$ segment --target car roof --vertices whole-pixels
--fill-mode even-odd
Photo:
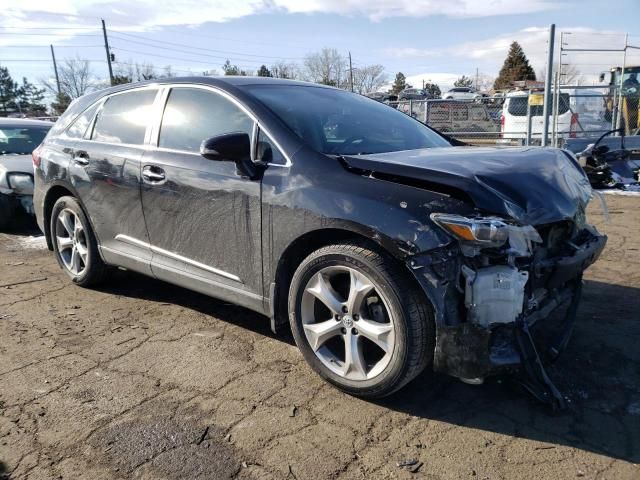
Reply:
[[[190,76],[186,77],[174,77],[148,80],[140,82],[129,83],[109,88],[100,92],[105,96],[111,93],[147,85],[178,84],[202,84],[216,86],[231,86],[240,87],[252,85],[278,85],[301,86],[311,86],[321,88],[334,89],[334,87],[303,81],[269,77],[249,76]]]
[[[0,118],[0,127],[13,127],[17,128],[33,126],[34,127],[38,126],[43,127],[51,127],[55,124],[53,122],[41,120],[32,119],[12,118]]]

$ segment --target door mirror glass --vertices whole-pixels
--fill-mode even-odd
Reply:
[[[239,132],[235,132],[212,137],[203,141],[200,147],[200,154],[204,157],[210,160],[239,162],[250,158],[250,138],[248,134]]]

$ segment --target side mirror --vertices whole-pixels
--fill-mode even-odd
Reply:
[[[250,159],[250,145],[251,143],[249,135],[245,133],[235,132],[217,136],[204,140],[200,147],[200,154],[205,158],[210,160],[239,162]]]

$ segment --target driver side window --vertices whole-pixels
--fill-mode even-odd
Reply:
[[[203,140],[216,136],[228,133],[236,132],[247,133],[251,138],[253,127],[253,120],[237,105],[223,96],[214,92],[198,88],[173,88],[170,92],[163,115],[160,131],[158,147],[198,153]]]

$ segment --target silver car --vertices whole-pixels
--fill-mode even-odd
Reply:
[[[33,177],[32,152],[40,144],[54,123],[46,121],[6,118],[0,118],[0,230],[5,229],[11,222],[14,216],[20,209],[31,215],[34,215],[33,204]]]
[[[483,98],[483,94],[472,87],[454,87],[448,91],[443,95],[443,99],[454,100],[470,100],[479,101]]]

